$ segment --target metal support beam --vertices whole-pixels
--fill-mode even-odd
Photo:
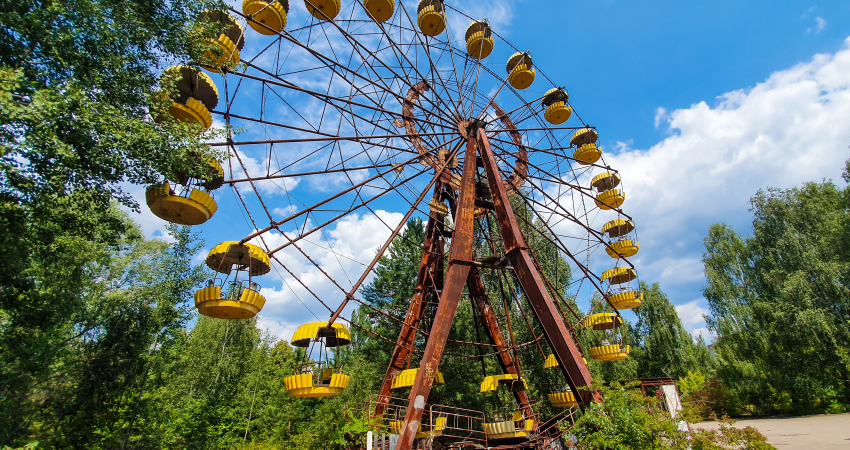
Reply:
[[[498,352],[498,361],[505,374],[519,374],[518,368],[514,361],[508,346],[504,338],[486,292],[481,276],[479,268],[474,266],[470,271],[467,281],[468,290],[473,304],[481,315],[490,342]],[[513,393],[526,417],[531,418],[534,414],[528,399],[526,390]]]
[[[449,265],[446,275],[446,281],[422,359],[409,398],[409,403],[398,444],[397,450],[410,450],[420,425],[422,416],[445,346],[470,269],[473,258],[473,237],[474,215],[475,185],[477,169],[474,163],[468,163],[464,165],[459,196],[459,200],[454,222],[455,227],[451,243]],[[471,162],[476,160],[478,147],[476,139],[468,139],[465,161]]]
[[[532,306],[534,314],[543,331],[569,386],[585,406],[594,400],[595,395],[587,390],[579,390],[590,386],[591,375],[557,308],[549,293],[531,256],[515,216],[498,167],[484,129],[479,129],[477,134],[481,149],[481,157],[488,180],[496,215],[505,249],[519,282]]]
[[[404,363],[413,348],[417,330],[425,310],[426,299],[433,291],[433,280],[431,271],[437,266],[436,261],[441,253],[440,237],[434,213],[432,213],[426,225],[425,232],[425,238],[416,287],[403,323],[384,379],[379,394],[378,400],[375,408],[374,415],[379,416],[384,413],[388,405],[393,378],[404,368]],[[442,189],[442,183],[438,183],[437,190],[438,196]]]

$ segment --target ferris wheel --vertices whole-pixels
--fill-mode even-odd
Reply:
[[[401,328],[400,335],[375,337],[396,344],[374,411],[379,417],[396,408],[386,426],[400,436],[399,448],[408,449],[419,440],[451,435],[450,413],[429,414],[426,405],[431,387],[445,381],[438,368],[459,301],[468,298],[481,318],[485,346],[504,372],[482,378],[481,395],[507,389],[518,406],[510,417],[483,417],[479,428],[482,442],[530,439],[541,434],[541,422],[529,397],[515,351],[534,347],[515,338],[505,305],[494,301],[497,282],[516,286],[523,300],[511,303],[531,318],[526,325],[539,331],[552,353],[540,355],[547,368],[563,372],[564,389],[548,396],[554,406],[568,408],[592,402],[587,358],[602,361],[625,359],[629,351],[619,311],[641,305],[635,267],[627,260],[640,250],[633,221],[621,208],[626,199],[618,172],[607,165],[597,130],[582,120],[562,82],[546,75],[534,62],[533,51],[514,47],[484,18],[471,17],[443,0],[424,0],[412,4],[391,0],[307,0],[303,2],[244,0],[240,8],[205,12],[198,20],[218,24],[223,31],[203,60],[167,69],[178,78],[176,97],[169,110],[172,117],[208,129],[215,123],[226,127],[227,139],[209,144],[229,151],[228,161],[205,160],[210,173],[198,180],[178,174],[147,191],[147,204],[157,217],[180,224],[220,223],[224,230],[234,218],[247,221],[251,229],[213,247],[205,261],[218,275],[194,295],[200,314],[227,320],[255,317],[267,303],[258,282],[276,275],[296,291],[326,307],[325,320],[304,324],[292,335],[291,344],[307,349],[300,371],[284,381],[291,396],[320,397],[340,395],[350,383],[332,353],[352,342],[352,332],[373,333],[344,317],[345,307],[360,303]],[[362,299],[359,292],[411,217],[426,221],[416,288],[404,315],[379,311]],[[356,214],[376,217],[377,250],[363,257],[335,247],[328,234]],[[538,248],[542,245],[570,264],[571,277],[549,276]],[[584,351],[576,336],[584,330],[595,330],[593,345]],[[235,198],[235,209],[218,211],[217,193]],[[406,392],[407,401],[395,405],[396,392]],[[595,270],[593,261],[604,261],[604,270]],[[576,309],[581,303],[589,306],[586,314]]]

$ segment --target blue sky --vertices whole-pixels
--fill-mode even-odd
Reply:
[[[704,281],[701,264],[702,238],[711,222],[728,222],[743,234],[748,231],[747,199],[758,189],[769,186],[791,187],[807,180],[838,179],[850,142],[850,3],[846,2],[688,2],[652,2],[596,1],[592,2],[481,0],[451,3],[474,17],[490,19],[495,31],[519,48],[531,50],[537,66],[569,91],[573,104],[586,122],[597,127],[610,165],[621,172],[627,199],[624,209],[636,219],[642,250],[633,261],[643,281],[658,281],[676,305],[687,327],[698,334],[705,326],[701,316],[707,306],[700,293]],[[353,216],[329,231],[325,238],[343,258],[368,262],[381,241],[383,222],[397,223],[405,209],[382,205],[383,212]],[[264,277],[268,302],[259,324],[285,340],[297,324],[323,316],[320,306],[300,297],[296,303],[278,278]],[[218,191],[219,211],[212,221],[199,227],[209,247],[219,241],[238,239],[252,232],[232,192]],[[291,180],[287,189],[305,191],[303,199],[319,198],[328,186],[305,179]],[[280,186],[266,185],[270,207],[283,215],[291,205],[279,192]],[[145,210],[137,217],[149,235],[160,235],[163,223]],[[263,149],[239,147],[247,163],[261,171]],[[269,41],[248,30],[246,55]],[[300,2],[292,1],[291,25],[304,17]],[[294,271],[321,284],[303,265],[295,264]],[[600,273],[610,261],[593,259],[592,269]],[[346,278],[348,262],[334,258]],[[248,136],[261,135],[269,130],[250,129]],[[258,208],[248,193],[248,203]],[[283,243],[281,235],[269,237]]]

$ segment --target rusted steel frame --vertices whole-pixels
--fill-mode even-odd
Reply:
[[[331,134],[305,128],[297,127],[269,121],[234,114],[227,112],[223,112],[215,110],[211,110],[210,113],[215,114],[224,115],[222,116],[228,115],[232,118],[269,125],[292,130],[296,131],[327,136],[335,136]],[[232,74],[236,72],[228,72]]]
[[[566,318],[566,314],[561,305],[561,300],[562,298],[557,288],[550,280],[546,273],[542,268],[534,252],[532,252],[532,258],[538,270],[542,276],[544,281],[547,285],[551,293],[550,295],[556,300],[555,302],[563,317]],[[577,320],[581,320],[581,316],[577,314],[569,303],[566,304],[572,314]],[[558,262],[560,259],[560,255],[556,255],[556,271]]]
[[[474,355],[448,352],[444,352],[442,356],[449,356],[473,359],[479,359],[493,356],[497,356],[501,353],[510,352],[514,350],[508,349],[500,350],[482,354]],[[533,340],[515,345],[515,351],[529,346],[534,345],[547,337],[542,335]],[[422,351],[414,350],[417,353],[423,353]],[[463,344],[471,344],[464,342],[456,342]],[[447,340],[448,343],[453,341]]]
[[[386,38],[389,44],[387,48],[391,48],[396,57],[397,61],[400,63],[400,67],[404,68],[399,58],[400,53],[415,72],[419,79],[423,80],[428,79],[419,70],[417,66],[411,62],[406,53],[407,52],[397,52],[400,46],[393,40],[391,35],[386,31],[382,23],[377,23],[383,34]],[[373,54],[361,44],[359,42],[359,40],[355,40],[366,51],[378,61],[386,67],[388,66]],[[451,105],[445,102],[439,94],[435,92],[437,98],[443,106],[447,108]],[[426,51],[431,67],[434,67],[433,61],[431,61],[430,53]],[[427,48],[429,47],[422,42],[420,36],[420,42],[423,48]],[[439,109],[444,109],[439,106],[428,100],[435,107]],[[405,78],[409,85],[414,84],[409,80]],[[418,38],[420,33],[414,32],[414,33]],[[408,14],[408,19],[412,21],[412,20]],[[404,10],[407,15],[406,9],[400,8]],[[412,48],[415,44],[409,46]],[[442,77],[440,82],[443,82]],[[347,31],[345,34],[348,35]]]
[[[286,243],[270,251],[269,254],[273,254],[284,249],[293,243],[297,242],[313,233],[322,229],[326,226],[366,205],[391,192],[396,192],[396,188],[403,185],[422,174],[426,172],[423,170],[417,174],[392,187],[387,189],[375,196],[352,206],[348,210],[341,213],[327,221],[305,232]],[[280,226],[275,223],[274,228],[278,228]]]
[[[441,85],[445,86],[446,83],[436,66],[430,54],[431,45],[424,42],[420,34],[414,30],[413,33],[417,38],[428,58],[431,72],[436,74],[440,81]],[[449,95],[449,99],[453,106],[455,112],[460,116],[459,104],[455,102],[453,98]],[[406,8],[401,8],[412,25],[414,23]]]
[[[398,74],[387,64],[371,51],[365,47],[362,43],[337,24],[334,20],[328,19],[328,23],[336,27],[339,32],[348,40],[353,50],[357,51],[359,57],[364,61],[367,61],[362,53],[356,50],[358,47],[370,55],[374,60],[379,62],[384,68],[390,72],[397,78],[406,82],[410,85],[414,84],[406,78]],[[293,42],[297,44],[315,56],[319,55],[335,65],[343,68],[373,85],[379,87],[389,92],[393,95],[398,95],[388,86],[379,86],[375,81],[365,77],[354,71],[346,66],[311,49],[292,38]],[[370,64],[368,66],[377,76],[377,70]],[[323,11],[316,9],[321,14],[327,18]],[[284,36],[283,32],[279,32],[280,36]],[[435,103],[434,107],[439,107]],[[347,80],[343,75],[343,79]]]
[[[530,256],[520,228],[513,212],[506,190],[500,182],[501,175],[484,131],[478,129],[478,138],[481,143],[481,152],[485,170],[490,185],[490,189],[506,253],[515,269],[516,276],[529,302],[565,377],[569,386],[582,400],[583,405],[589,404],[593,399],[589,391],[581,389],[591,385],[591,375],[575,342],[571,339],[568,328],[565,324],[546,288]]]
[[[600,286],[595,283],[594,279],[601,281],[599,277],[591,271],[572,254],[563,242],[559,239],[558,235],[551,229],[547,223],[534,208],[529,208],[537,217],[540,222],[551,233],[551,237],[544,233],[540,233],[532,223],[521,217],[522,220],[537,231],[542,236],[566,254],[580,269],[585,276],[603,297],[607,299],[607,296]],[[527,203],[531,201],[539,205],[540,203],[526,197],[520,193],[516,193]],[[630,262],[626,261],[626,263],[633,267]],[[555,214],[554,210],[549,209]],[[542,208],[546,206],[541,204]]]
[[[547,150],[529,146],[524,144],[525,147],[531,151],[545,154],[559,158],[578,162],[579,161],[565,154],[558,154]],[[586,164],[587,167],[596,167],[618,174],[620,173],[609,166],[605,166],[593,163]],[[513,141],[509,141],[497,138],[498,137],[491,137],[490,140],[495,142],[506,143],[513,143]],[[510,130],[497,130],[501,132],[506,132]],[[561,149],[569,148],[571,147],[561,147]],[[559,176],[554,178],[560,180]],[[526,131],[528,130],[518,130],[516,131]],[[560,184],[566,184],[565,182]],[[493,130],[488,130],[489,132]]]
[[[269,226],[261,230],[255,232],[240,241],[242,243],[246,242],[261,234],[269,231],[275,227],[284,224],[342,196],[371,182],[394,170],[391,168],[365,180],[342,191],[301,211],[298,212],[280,221],[274,222]],[[398,186],[409,181],[425,172],[428,168],[423,168],[420,172],[395,186]],[[416,156],[402,163],[407,164],[419,158],[418,153]],[[376,198],[383,194],[383,193],[375,197]]]
[[[398,79],[403,80],[411,87],[414,83],[408,77],[406,73],[404,76],[399,75],[393,68],[385,62],[374,53],[335,22],[331,21],[332,24],[337,27],[338,31],[342,33],[351,44],[353,48],[359,47]],[[394,42],[389,34],[384,30],[382,25],[379,24],[385,37],[392,43],[393,52],[403,72],[404,67],[395,50],[398,46]],[[402,53],[405,59],[410,65],[410,66],[423,81],[426,77],[420,73],[417,67],[408,59],[406,54]],[[435,103],[429,99],[424,99],[438,109],[442,109],[440,105]],[[437,98],[443,106],[449,107],[438,93]],[[370,64],[368,66],[377,76],[377,70]],[[358,50],[358,54],[364,62],[366,59]]]
[[[523,108],[530,107],[531,104],[542,100],[545,96],[546,95],[541,95],[541,96],[535,99],[528,101],[524,102],[521,106],[518,107],[513,110],[507,112],[508,116],[518,111]],[[488,125],[494,123],[495,121],[496,120],[488,122]]]
[[[374,165],[350,168],[338,169],[334,169],[318,171],[295,173],[279,174],[266,176],[227,180],[222,183],[226,184],[232,184],[253,181],[257,181],[287,178],[308,176],[350,171],[354,171],[387,167],[392,167],[392,164],[381,164],[377,165]]]
[[[327,137],[305,138],[283,139],[274,139],[250,141],[235,141],[231,143],[237,145],[252,145],[276,143],[292,143],[315,142],[342,141],[346,141],[359,142],[366,139],[406,138],[424,135],[427,136],[450,135],[456,134],[456,132],[439,132],[437,133],[429,133],[412,135],[408,134],[384,135],[362,136],[339,136]],[[222,146],[231,145],[227,142],[216,142],[207,144],[210,146]],[[380,144],[369,142],[365,142],[371,145],[378,145]],[[394,147],[388,147],[401,150],[403,149]],[[404,149],[403,150],[410,152],[410,150]]]
[[[410,217],[427,194],[431,187],[437,183],[445,170],[444,165],[435,175],[426,187],[422,191],[394,230],[357,281],[348,292],[344,300],[333,314],[329,320],[329,326],[335,321],[345,307],[352,296],[357,291],[388,248],[394,239],[405,225]],[[442,190],[442,183],[438,183],[436,188]],[[429,224],[433,220],[429,218]]]
[[[403,364],[411,353],[419,324],[425,311],[425,298],[432,290],[429,283],[432,279],[431,271],[434,267],[436,258],[435,251],[438,239],[436,222],[433,214],[429,217],[426,227],[426,237],[420,263],[417,279],[417,284],[402,325],[383,381],[379,393],[379,401],[374,411],[374,416],[381,416],[388,405],[393,378],[403,369]],[[442,189],[442,185],[438,185],[438,189]]]
[[[533,338],[537,341],[537,336],[522,306],[521,298],[519,298],[514,290],[511,290],[511,293],[514,298],[516,302],[517,308],[520,312],[525,322],[527,327],[531,333]],[[542,347],[538,344],[537,346],[539,350],[541,355],[545,360],[546,355]],[[534,267],[537,269],[537,266]]]
[[[474,307],[478,310],[489,339],[500,351],[498,355],[498,362],[505,373],[521,376],[519,365],[514,360],[508,352],[509,348],[502,335],[500,327],[489,301],[485,287],[481,278],[480,269],[472,266],[467,279],[467,288]],[[513,392],[516,400],[527,417],[533,417],[534,413],[529,402],[526,391]],[[512,347],[516,344],[512,342]]]
[[[422,416],[445,346],[446,341],[471,267],[465,263],[473,261],[473,239],[475,186],[477,171],[476,164],[465,163],[460,190],[458,207],[454,222],[455,226],[451,244],[449,266],[433,325],[409,397],[409,404],[406,414],[397,449],[402,450],[410,450],[421,421]],[[470,162],[476,160],[478,144],[474,138],[467,141],[465,161]]]
[[[375,111],[382,112],[391,116],[400,116],[398,112],[385,109],[377,105],[373,106],[324,93],[315,91],[300,87],[290,82],[286,81],[262,68],[252,64],[248,64],[248,66],[262,73],[281,81],[277,81],[248,74],[244,72],[238,72],[228,71],[227,73],[234,74],[243,78],[246,78],[276,86],[282,87],[304,93],[317,98],[331,105],[340,110],[344,110],[342,106],[329,102],[332,100],[349,105],[354,105],[363,108]],[[447,123],[443,124],[422,119],[416,119],[418,121],[435,126],[452,129],[452,125]],[[371,122],[367,118],[348,112],[366,122]],[[363,93],[363,97],[372,98],[364,93]],[[386,131],[390,131],[388,128],[380,127]],[[340,75],[343,79],[347,80],[344,76]],[[395,97],[399,94],[392,93]]]
[[[580,221],[562,206],[557,200],[553,198],[541,187],[532,182],[527,180],[529,185],[536,190],[541,192],[551,203],[558,206],[564,213],[568,219],[581,226],[597,239],[597,241],[610,248],[610,244],[605,242],[601,233],[589,227]],[[561,216],[556,210],[520,192],[516,193],[527,202],[532,202],[550,211],[554,214]],[[535,212],[535,213],[544,225],[552,234],[554,238],[559,240],[556,233],[549,227],[547,222],[541,218],[534,208],[528,208]],[[563,250],[572,257],[571,253],[567,249],[564,245]],[[624,260],[630,267],[634,267],[628,260]],[[504,158],[499,157],[504,163],[510,165]],[[620,208],[615,210],[620,213]],[[631,220],[629,216],[622,214],[627,217]]]
[[[539,339],[544,336],[537,336],[531,325],[525,317],[525,315],[521,308],[520,299],[512,289],[510,289],[510,284],[507,279],[503,279],[503,277],[507,278],[507,276],[500,273],[499,278],[502,299],[505,311],[508,318],[508,323],[510,324],[509,308],[505,297],[504,290],[505,292],[504,284],[508,284],[508,290],[516,303],[517,307],[520,311],[533,338],[532,342],[535,342],[544,359],[546,358],[546,355],[539,343]],[[513,333],[512,337],[513,340]]]
[[[262,23],[256,21],[239,11],[229,6],[228,9],[239,16],[243,17],[250,22],[257,24],[284,39],[300,47],[321,61],[324,61],[335,74],[338,72],[331,67],[333,66],[340,67],[378,88],[384,90],[392,95],[397,95],[389,87],[376,84],[373,80],[367,78],[341,63],[320,53],[299,41],[285,30],[281,31],[274,30]],[[340,74],[343,79],[347,79]],[[334,23],[332,20],[330,23]]]
[[[388,193],[397,191],[397,188],[403,185],[426,172],[430,168],[424,168],[413,176],[397,184],[392,185],[392,189],[386,189],[379,194],[354,206],[351,207],[346,211],[315,227],[310,230],[303,233],[292,240],[292,242],[296,242],[304,238],[328,225],[366,205]],[[270,254],[276,253],[290,245],[290,243],[286,243],[270,251]],[[296,213],[297,216],[306,211],[311,211],[316,209],[321,204],[317,204],[306,209],[300,213]],[[295,217],[295,216],[291,216],[283,221],[286,222]],[[276,228],[281,223],[275,223]],[[408,200],[402,196],[406,202]],[[417,206],[413,206],[418,210],[419,210]],[[427,192],[427,189],[423,192]],[[365,184],[365,182],[360,184]]]

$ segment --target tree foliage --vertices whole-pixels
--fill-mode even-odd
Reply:
[[[850,275],[850,213],[850,189],[841,189],[829,181],[786,190],[771,189],[757,193],[752,199],[753,227],[751,236],[741,236],[725,224],[712,225],[705,240],[706,250],[704,257],[707,281],[704,293],[709,302],[711,313],[707,324],[718,336],[715,346],[719,361],[718,374],[742,408],[759,413],[829,411],[842,411],[850,402]]]
[[[705,343],[700,339],[696,344],[691,335],[682,324],[673,304],[657,283],[651,285],[641,282],[641,291],[644,296],[643,303],[633,311],[638,319],[634,327],[634,343],[642,349],[635,356],[638,365],[637,372],[641,378],[670,377],[678,378],[686,376],[691,371],[704,374],[711,372],[713,363]]]
[[[586,450],[628,450],[635,449],[658,450],[719,450],[733,448],[744,450],[770,450],[775,448],[767,443],[766,438],[752,427],[737,428],[732,426],[732,421],[724,421],[719,430],[708,431],[698,429],[688,433],[680,428],[679,419],[675,419],[663,409],[660,398],[653,396],[646,396],[636,387],[636,383],[613,383],[609,386],[597,385],[593,386],[605,400],[600,403],[594,403],[576,422],[570,431],[579,449]]]

